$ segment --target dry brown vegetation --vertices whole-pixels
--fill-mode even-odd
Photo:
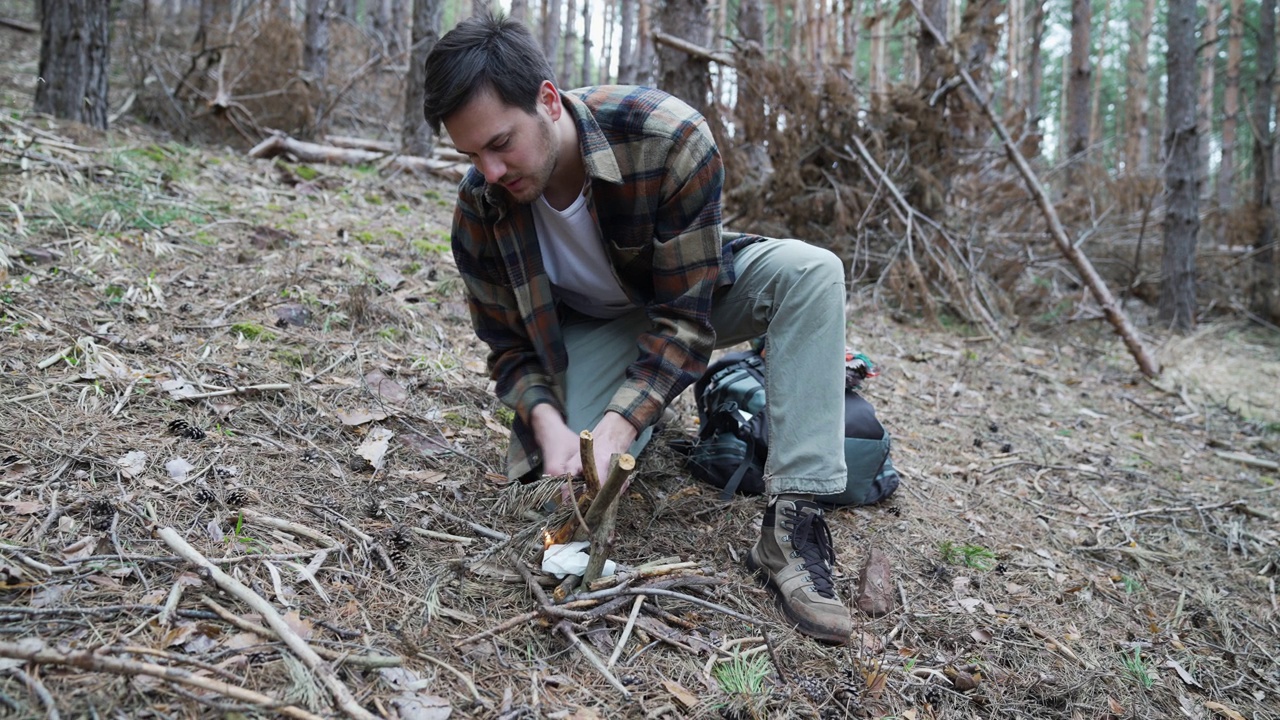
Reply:
[[[824,648],[792,632],[738,562],[758,532],[761,500],[722,501],[690,480],[663,441],[641,458],[633,491],[622,502],[615,559],[629,566],[680,559],[681,596],[649,595],[611,672],[618,689],[559,631],[516,567],[537,568],[540,499],[556,487],[513,488],[498,479],[508,416],[492,397],[446,245],[453,193],[447,183],[369,168],[304,167],[182,145],[140,126],[100,134],[16,113],[0,120],[0,242],[8,245],[0,275],[0,647],[17,656],[35,638],[49,651],[92,651],[77,671],[63,662],[0,659],[0,714],[125,717],[271,717],[262,700],[209,689],[219,681],[322,716],[341,716],[329,687],[269,630],[259,613],[176,553],[168,528],[282,614],[284,623],[337,669],[337,679],[368,712],[389,717],[1018,717],[1280,717],[1276,576],[1280,565],[1280,366],[1276,333],[1226,317],[1185,338],[1166,338],[1134,303],[1135,319],[1160,351],[1163,379],[1147,383],[1040,238],[1039,224],[997,167],[971,176],[974,207],[962,247],[904,246],[890,208],[853,160],[805,202],[803,190],[828,179],[827,161],[782,169],[796,202],[767,197],[778,232],[820,239],[857,227],[849,339],[881,365],[867,392],[893,436],[904,487],[886,504],[832,513],[839,590],[849,599],[870,546],[891,561],[897,606],[882,618],[859,617],[850,647]],[[571,621],[573,632],[607,663],[634,604]],[[966,324],[961,290],[991,292],[1005,339]],[[930,293],[893,291],[920,278],[888,267],[911,250]],[[131,676],[106,660],[150,663],[184,679]],[[910,164],[867,137],[875,156],[896,175]],[[946,281],[943,264],[960,270],[971,256],[977,280]]]

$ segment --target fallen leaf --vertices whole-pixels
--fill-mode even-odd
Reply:
[[[222,643],[223,647],[229,650],[238,650],[262,644],[263,638],[252,632],[240,632],[223,640]]]
[[[971,632],[971,636],[977,643],[987,643],[991,641],[993,637],[992,633],[985,629],[980,628]]]
[[[482,415],[485,424],[489,429],[504,437],[509,437],[511,433],[511,429],[494,420],[487,412]]]
[[[1179,676],[1185,684],[1197,687],[1203,687],[1200,683],[1194,679],[1192,675],[1176,661],[1171,658],[1165,662],[1164,667],[1173,669]]]
[[[978,598],[963,598],[958,600],[958,604],[967,612],[972,613],[978,608],[983,605],[983,601]]]
[[[438,471],[428,470],[402,470],[396,474],[403,478],[417,483],[435,485],[443,482],[449,477],[446,473]]]
[[[193,622],[184,621],[176,624],[171,628],[162,636],[161,641],[162,647],[170,647],[183,644],[197,631],[197,625]]]
[[[1232,720],[1247,720],[1244,716],[1238,712],[1222,704],[1215,701],[1206,701],[1204,706],[1208,709]]]
[[[148,455],[142,451],[132,451],[117,460],[116,463],[125,479],[132,479],[140,476],[145,469]]]
[[[878,548],[869,547],[866,561],[859,575],[858,590],[856,605],[862,612],[872,617],[878,617],[888,613],[894,608],[895,602],[888,558]]]
[[[11,513],[17,515],[29,515],[38,513],[44,510],[46,506],[42,503],[35,501],[0,501],[0,507],[9,508]]]
[[[169,474],[170,478],[176,482],[184,482],[187,478],[191,470],[196,468],[184,458],[174,458],[165,463],[165,467]]]
[[[464,361],[463,367],[473,373],[479,375],[488,375],[488,369],[487,364],[483,361],[474,359]]]
[[[438,439],[428,437],[415,433],[408,433],[401,436],[401,442],[407,447],[425,457],[429,457],[443,452],[448,453],[452,451],[447,441],[442,436]]]
[[[1125,716],[1125,708],[1116,700],[1108,695],[1107,699],[1111,713],[1117,716]]]
[[[61,553],[66,561],[77,560],[92,556],[97,548],[98,538],[94,536],[89,536],[69,545],[62,549]]]
[[[296,611],[288,611],[282,618],[288,627],[304,640],[311,637],[313,630],[313,624],[308,620],[302,619]]]
[[[169,393],[170,396],[175,399],[184,399],[199,394],[199,390],[186,381],[180,378],[162,381],[159,385],[161,389]]]
[[[365,408],[357,408],[355,409],[339,409],[335,411],[335,415],[344,425],[351,426],[358,426],[366,423],[385,419],[390,416],[387,413],[380,410]]]
[[[388,450],[390,438],[394,437],[394,433],[388,429],[379,427],[371,430],[366,438],[356,450],[356,454],[364,458],[376,469],[381,470],[385,455]]]
[[[602,716],[594,709],[585,707],[580,707],[575,710],[573,715],[569,716],[569,720],[603,720]]]
[[[688,690],[675,681],[668,680],[664,680],[662,684],[667,691],[682,705],[687,709],[691,709],[699,703],[699,699]]]
[[[364,377],[365,383],[372,394],[385,402],[395,404],[402,404],[408,400],[408,391],[396,381],[387,377],[380,370],[373,370]]]

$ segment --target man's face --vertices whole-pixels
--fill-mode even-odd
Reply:
[[[535,113],[531,114],[515,106],[504,104],[492,89],[481,90],[461,108],[442,121],[458,150],[469,156],[489,184],[503,187],[517,203],[528,204],[542,195],[556,167],[557,159],[551,124],[561,111],[558,95],[549,81],[541,87]]]

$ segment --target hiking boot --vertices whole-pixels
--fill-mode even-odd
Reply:
[[[802,633],[823,641],[840,644],[848,643],[852,630],[850,613],[837,594],[832,577],[835,556],[830,533],[824,519],[821,507],[815,502],[782,495],[774,498],[766,508],[760,539],[751,550],[746,561],[747,567],[766,583],[778,599],[786,616]]]

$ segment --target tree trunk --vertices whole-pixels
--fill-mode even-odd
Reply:
[[[883,102],[888,87],[887,72],[887,57],[885,32],[887,23],[886,18],[887,9],[882,6],[882,0],[873,0],[873,18],[869,29],[870,35],[869,85],[872,108],[877,111]]]
[[[1089,0],[1072,0],[1071,38],[1070,61],[1071,70],[1068,82],[1067,124],[1066,128],[1067,150],[1073,169],[1081,163],[1089,141],[1089,90],[1092,71],[1090,61],[1091,7]],[[1068,182],[1073,188],[1078,186],[1076,182]]]
[[[593,45],[591,28],[592,14],[592,0],[583,0],[583,27],[581,65],[581,85],[585,87],[593,84],[592,51]]]
[[[1097,69],[1094,73],[1090,106],[1090,113],[1089,142],[1091,147],[1096,146],[1100,140],[1103,130],[1100,119],[1101,92],[1104,79],[1103,62],[1107,52],[1106,42],[1108,37],[1108,28],[1110,23],[1111,3],[1107,0],[1102,0],[1103,6],[1102,22],[1099,26],[1096,42]]]
[[[613,2],[606,2],[604,8],[604,24],[605,28],[604,43],[604,55],[601,65],[600,84],[608,84],[616,80],[612,73],[612,67],[615,32],[617,16],[617,5]]]
[[[482,16],[493,11],[493,6],[490,0],[472,0],[471,5],[471,10],[472,16]]]
[[[1200,197],[1207,203],[1210,197],[1212,185],[1208,182],[1210,163],[1209,152],[1213,126],[1212,114],[1214,95],[1216,64],[1219,41],[1218,25],[1220,20],[1221,0],[1206,0],[1206,23],[1204,31],[1200,64],[1199,94],[1197,119],[1198,151],[1198,165],[1204,177],[1200,187]]]
[[[1008,16],[1006,38],[1006,67],[1012,70],[1021,70],[1022,66],[1021,58],[1025,20],[1023,15],[1024,9],[1022,0],[1008,0],[1007,5]],[[1021,106],[1022,98],[1021,87],[1026,80],[1020,75],[1009,71],[1004,82],[1004,113],[1007,118]]]
[[[405,113],[402,129],[402,142],[405,153],[425,157],[431,154],[436,141],[424,117],[425,87],[425,59],[440,37],[443,0],[413,0],[413,10],[409,70],[406,82]]]
[[[618,83],[623,84],[633,84],[636,78],[635,69],[636,52],[634,45],[636,10],[637,0],[621,0],[619,7],[620,35],[618,54]]]
[[[573,79],[576,75],[575,68],[575,57],[580,49],[576,30],[577,18],[576,0],[565,0],[563,43],[563,52],[561,62],[561,70],[558,76],[567,87],[573,86]]]
[[[1158,311],[1160,319],[1182,333],[1192,329],[1196,321],[1195,254],[1196,238],[1199,227],[1197,183],[1199,179],[1196,122],[1196,5],[1194,0],[1168,0],[1167,101],[1164,139],[1168,158],[1165,168],[1165,203],[1164,244],[1162,260],[1162,285]],[[1270,87],[1266,94],[1270,104]],[[1263,0],[1271,3],[1274,10],[1274,0]]]
[[[932,94],[943,80],[942,66],[948,62],[949,58],[937,58],[938,43],[932,34],[926,31],[922,25],[917,46],[920,70],[920,86],[926,97]],[[947,10],[948,0],[923,0],[921,7],[925,15],[935,28],[943,28],[947,26]]]
[[[655,46],[652,36],[652,0],[637,0],[638,15],[637,24],[638,34],[635,52],[635,72],[636,82],[645,85],[652,85],[654,80]]]
[[[1150,129],[1149,68],[1149,40],[1154,12],[1154,0],[1143,0],[1137,16],[1130,18],[1129,45],[1130,49],[1127,67],[1127,84],[1124,161],[1126,173],[1145,172],[1150,162],[1150,148],[1149,133]]]
[[[1240,106],[1239,102],[1240,70],[1242,55],[1242,40],[1244,29],[1243,0],[1229,0],[1228,51],[1223,96],[1223,109],[1221,137],[1221,158],[1219,167],[1217,191],[1220,211],[1224,211],[1234,206],[1235,154],[1237,147],[1237,129]],[[1219,242],[1226,242],[1226,223],[1219,223]]]
[[[735,109],[737,124],[741,127],[743,144],[749,149],[756,147],[763,149],[768,136],[765,113],[765,103],[758,83],[746,77],[744,82],[739,83],[737,103]],[[743,46],[742,51],[751,62],[762,61],[765,44],[765,14],[762,0],[740,0],[736,22],[737,31]]]
[[[99,0],[41,0],[41,46],[34,106],[35,111],[105,129],[108,115],[109,3]]]
[[[841,56],[841,65],[844,69],[852,74],[856,63],[858,40],[859,40],[858,27],[862,20],[862,0],[844,0],[843,13]]]
[[[545,0],[542,22],[542,43],[544,54],[550,66],[554,68],[559,47],[561,31],[561,0]]]
[[[510,17],[522,23],[528,24],[528,0],[512,0],[510,8]]]
[[[660,79],[658,87],[682,99],[705,116],[710,117],[710,108],[708,103],[710,70],[708,60],[694,57],[682,51],[664,45],[657,52],[660,71]],[[659,24],[664,32],[704,48],[708,44],[709,28],[707,0],[663,0],[659,14]]]
[[[327,74],[329,35],[329,0],[307,0],[304,34],[304,45],[303,60],[304,68],[315,88],[323,89]]]
[[[1034,4],[1030,34],[1031,45],[1026,69],[1027,85],[1027,135],[1029,144],[1024,152],[1026,156],[1034,158],[1040,154],[1042,134],[1041,127],[1042,116],[1041,97],[1043,78],[1043,63],[1042,48],[1045,26],[1045,10],[1046,0],[1032,0]]]
[[[1276,0],[1262,0],[1258,26],[1257,80],[1252,123],[1257,136],[1253,153],[1254,177],[1254,202],[1261,222],[1258,235],[1255,240],[1255,264],[1258,280],[1252,285],[1251,306],[1259,314],[1270,315],[1277,290],[1275,273],[1275,218],[1271,192],[1271,179],[1274,136],[1271,129],[1272,99],[1276,50]]]

